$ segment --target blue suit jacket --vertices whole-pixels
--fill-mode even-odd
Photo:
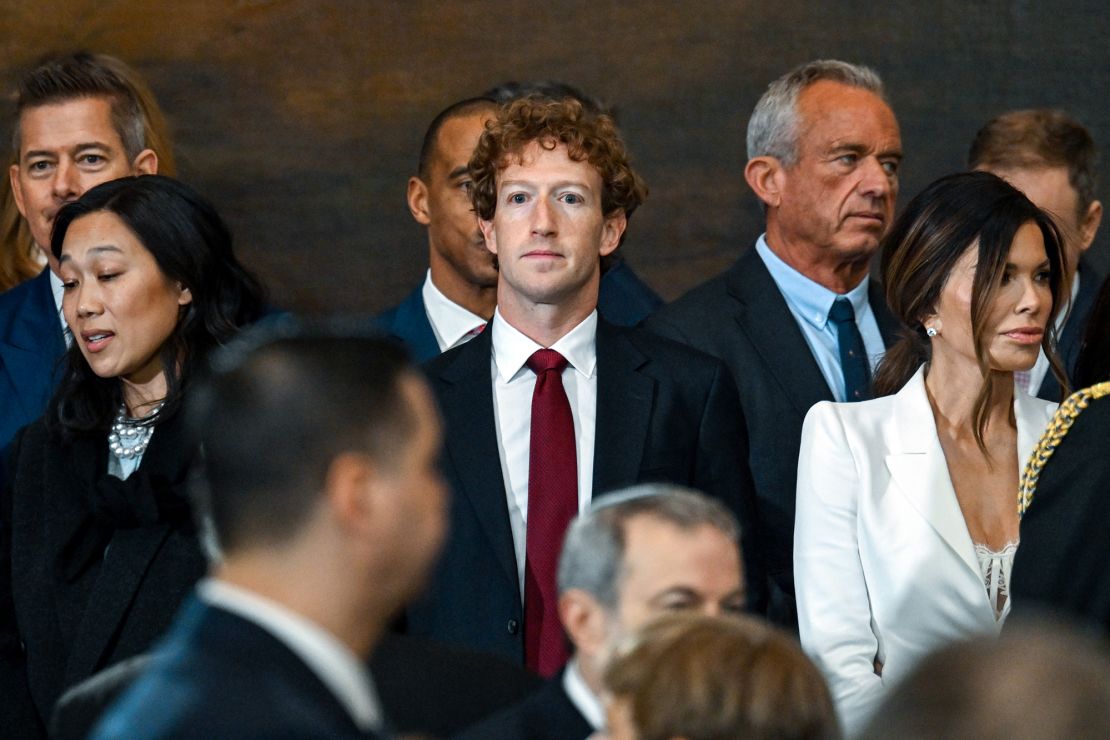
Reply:
[[[144,674],[107,713],[91,737],[101,740],[116,738],[365,738],[374,736],[360,731],[346,709],[309,667],[283,643],[255,623],[192,598],[179,614]]]
[[[49,269],[0,295],[0,451],[4,450],[19,429],[42,415],[56,385],[58,362],[66,348],[49,281]]]
[[[598,303],[598,313],[611,323],[623,326],[636,326],[662,304],[662,300],[640,279],[624,261],[617,261],[602,275]],[[440,354],[439,346],[428,318],[422,294],[423,282],[400,303],[379,315],[376,319],[382,330],[402,340],[407,346],[415,362],[422,363]]]

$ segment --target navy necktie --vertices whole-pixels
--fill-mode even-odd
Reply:
[[[836,325],[840,362],[845,384],[845,401],[865,400],[870,397],[870,369],[863,339],[855,320],[854,308],[846,297],[837,297],[827,317]]]

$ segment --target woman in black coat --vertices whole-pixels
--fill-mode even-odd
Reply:
[[[258,318],[263,307],[260,285],[233,256],[229,231],[211,205],[182,183],[159,175],[115,180],[98,186],[57,212],[51,246],[63,281],[63,314],[72,335],[60,384],[43,418],[22,430],[12,445],[0,510],[0,725],[14,737],[39,737],[62,690],[110,664],[146,650],[164,629],[206,566],[185,492],[187,473],[197,448],[187,437],[181,405],[191,379],[209,351]]]
[[[1110,441],[1110,280],[1102,286],[1089,321],[1077,368],[1076,384],[1082,389],[1064,401],[1025,469],[1019,506],[1023,513],[1020,527],[1021,541],[1012,571],[1013,619],[1041,614],[1079,621],[1110,635]]]

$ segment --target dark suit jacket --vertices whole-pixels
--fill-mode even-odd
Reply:
[[[56,385],[56,365],[66,350],[57,309],[51,292],[48,268],[38,276],[15,287],[0,295],[0,451],[5,448],[20,428],[41,416]]]
[[[1107,444],[1110,439],[1110,396],[1090,400],[1088,407],[1082,411],[1041,472],[1032,501],[1021,522],[1021,544],[1015,557],[1010,587],[1013,604],[1010,621],[1046,611],[1088,623],[1110,637],[1110,538],[1110,457],[1107,453]]]
[[[757,252],[751,248],[727,271],[695,289],[650,317],[644,326],[722,359],[731,371],[737,385],[750,444],[750,455],[744,460],[756,487],[756,521],[764,551],[763,559],[772,583],[768,616],[776,623],[797,631],[793,575],[793,538],[797,468],[803,420],[810,407],[818,402],[835,400],[784,298]],[[872,281],[868,298],[886,345],[895,339],[897,322],[886,308],[880,286]]]
[[[18,736],[31,738],[41,731],[62,691],[104,667],[147,650],[159,638],[206,565],[186,510],[183,519],[105,530],[110,538],[105,542],[91,538],[98,529],[90,515],[88,488],[95,487],[107,469],[107,442],[103,435],[82,435],[66,446],[49,437],[41,420],[22,431],[12,445],[14,466],[0,506],[0,697],[0,728],[19,728]],[[180,414],[159,425],[132,482],[151,481],[151,487],[183,489],[193,450],[185,442],[184,422]],[[88,543],[96,543],[85,558],[65,557]]]
[[[601,277],[598,308],[600,314],[612,323],[624,326],[635,326],[662,304],[662,300],[641,280],[623,260],[618,260]],[[400,303],[379,315],[376,320],[381,329],[403,341],[416,362],[425,362],[440,354],[439,347],[427,315],[422,295],[423,282]]]
[[[365,738],[374,736],[360,731],[343,705],[308,666],[280,640],[249,620],[193,599],[185,606],[147,670],[108,713],[91,736],[99,740],[130,738]]]
[[[1079,355],[1088,320],[1102,283],[1102,276],[1084,259],[1080,259],[1078,270],[1081,276],[1079,290],[1069,316],[1058,339],[1057,349],[1069,380],[1073,381]],[[1039,398],[1056,402],[1062,401],[1060,386],[1050,369],[1036,394]]]
[[[736,512],[746,536],[751,517],[751,482],[742,473],[738,460],[746,458],[747,443],[734,385],[721,362],[641,330],[617,327],[599,319],[597,335],[597,397],[593,487],[594,497],[637,482],[661,481],[689,485],[717,498]],[[409,631],[505,656],[523,663],[522,603],[495,426],[491,377],[491,331],[484,332],[469,343],[441,355],[424,367],[439,402],[446,426],[443,470],[453,489],[450,536],[425,596],[408,610]],[[758,594],[763,577],[754,550],[747,561],[750,589]],[[743,541],[754,545],[754,534]]]
[[[501,740],[584,740],[595,731],[572,702],[563,687],[562,672],[545,683],[540,689],[518,704],[495,715],[456,736],[454,740],[487,740],[494,738]]]

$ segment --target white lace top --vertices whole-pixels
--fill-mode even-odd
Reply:
[[[994,610],[996,621],[1002,619],[1008,614],[1010,605],[1008,595],[1010,577],[1016,551],[1019,543],[1015,540],[1007,543],[1001,550],[996,551],[981,543],[974,543],[974,547],[989,600]]]

